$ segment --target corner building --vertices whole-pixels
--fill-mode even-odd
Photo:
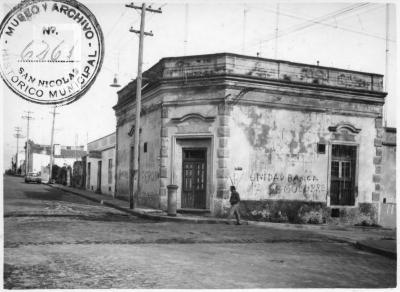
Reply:
[[[241,212],[245,218],[256,220],[313,223],[336,221],[353,224],[376,223],[379,204],[383,199],[380,186],[382,170],[382,109],[386,93],[382,91],[383,75],[225,53],[205,55],[164,58],[144,73],[140,132],[138,205],[167,209],[167,184],[178,184],[178,209],[204,211],[216,216],[224,216],[229,208],[229,186],[234,184],[242,197]],[[118,102],[114,107],[117,119],[116,140],[116,197],[129,199],[131,181],[135,120],[135,82],[133,81],[118,92]]]

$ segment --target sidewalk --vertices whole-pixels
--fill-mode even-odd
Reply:
[[[311,230],[319,234],[327,236],[338,241],[350,243],[360,249],[379,254],[395,259],[397,255],[396,244],[396,230],[383,228],[371,227],[342,226],[324,225],[297,224],[283,223],[260,222],[252,221],[244,221],[243,224],[247,225],[266,226],[264,227],[292,230],[300,229]],[[90,191],[55,184],[47,186],[83,197],[87,199],[104,205],[133,215],[141,218],[154,220],[197,224],[228,224],[233,221],[227,219],[187,214],[180,214],[178,213],[176,217],[167,215],[167,213],[161,210],[146,208],[141,208],[129,209],[129,202],[113,198],[107,195],[98,194]]]

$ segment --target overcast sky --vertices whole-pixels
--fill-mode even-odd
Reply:
[[[385,74],[385,5],[382,1],[369,4],[332,18],[323,17],[353,5],[358,2],[323,3],[317,2],[306,4],[293,2],[280,4],[279,31],[285,34],[278,38],[276,54],[274,37],[277,20],[276,16],[277,4],[272,2],[252,1],[244,2],[224,1],[199,1],[188,4],[188,18],[185,17],[185,2],[147,2],[155,8],[162,6],[162,14],[148,13],[146,19],[146,31],[153,31],[154,37],[145,37],[144,52],[144,71],[164,57],[186,55],[229,52],[256,56],[258,51],[261,57],[278,59],[311,64],[315,64],[319,61],[320,65]],[[114,74],[118,74],[120,84],[125,85],[136,76],[137,66],[138,36],[128,31],[131,26],[139,30],[140,16],[138,11],[124,7],[129,1],[80,0],[95,15],[103,31],[105,42],[105,54],[103,67],[91,89],[84,96],[74,103],[58,108],[59,113],[56,118],[55,143],[66,145],[82,145],[115,131],[116,124],[115,115],[112,107],[117,102],[117,89],[110,87]],[[20,119],[25,110],[33,111],[34,120],[31,121],[30,137],[37,143],[50,144],[51,122],[50,107],[27,102],[13,93],[1,82],[1,101],[4,169],[10,167],[11,157],[16,151],[16,138],[13,137],[15,126],[22,127],[22,134],[26,136],[26,120]],[[396,126],[395,80],[396,54],[395,8],[392,4],[390,15],[390,53],[388,111],[388,126]],[[6,0],[1,12],[2,18],[18,1]],[[318,23],[308,21],[318,18]],[[187,45],[185,50],[185,36],[187,34]],[[295,30],[304,26],[310,24],[307,28]],[[20,149],[24,146],[20,140]]]

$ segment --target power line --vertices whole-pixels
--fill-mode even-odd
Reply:
[[[116,25],[121,21],[123,17],[127,12],[127,10],[124,10],[117,19],[115,23],[114,23],[112,27],[107,33],[105,36],[105,39],[107,39],[107,38],[111,32],[115,29]]]
[[[336,19],[339,16],[354,10],[354,9],[358,9],[367,5],[369,4],[358,4],[356,5],[352,5],[334,12],[329,13],[325,15],[316,18],[310,19],[309,19],[302,17],[283,12],[281,12],[282,15],[290,17],[297,19],[306,20],[304,23],[299,24],[295,25],[288,29],[282,32],[278,35],[278,38],[291,33],[294,32],[305,29],[316,24],[325,25],[326,25],[337,28],[339,27],[325,23],[321,21],[323,21],[327,19],[334,18]],[[271,37],[265,41],[271,40],[270,39],[272,38],[272,34]]]
[[[334,25],[323,22],[327,19],[333,18],[336,20],[337,17],[348,13],[368,6],[368,3],[353,5],[335,12],[330,13],[326,15],[313,19],[309,19],[295,15],[280,11],[280,14],[289,17],[297,19],[306,20],[306,22],[291,27],[278,35],[278,38],[282,37],[289,34],[305,29],[317,24],[354,33],[376,38],[386,40],[384,37],[369,33],[359,31],[341,26]],[[277,37],[270,34],[270,37],[260,41],[264,43],[269,42]],[[275,10],[267,9],[262,9],[262,10],[275,13]],[[393,41],[392,39],[388,41]]]

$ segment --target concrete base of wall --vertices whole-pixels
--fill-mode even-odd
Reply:
[[[374,203],[359,203],[357,207],[331,207],[327,208],[330,216],[326,219],[328,224],[348,225],[371,226],[378,226],[378,205]]]
[[[241,201],[240,211],[243,219],[259,221],[278,222],[320,224],[326,223],[326,218],[328,217],[326,203],[320,202],[292,201],[286,200],[265,200],[261,201]]]
[[[325,202],[321,202],[281,200],[265,200],[261,201],[241,201],[240,211],[243,219],[255,221],[278,222],[284,222],[302,224],[327,224],[350,225],[355,225],[372,226],[377,225],[378,212],[376,204],[366,203],[360,203],[358,207],[348,207],[332,208],[327,206]]]

